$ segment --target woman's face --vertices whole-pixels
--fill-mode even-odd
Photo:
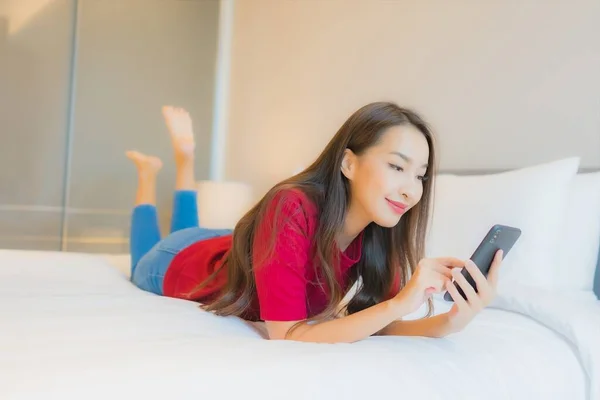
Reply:
[[[366,223],[374,222],[383,227],[393,227],[399,222],[402,215],[419,202],[423,193],[423,178],[426,174],[429,155],[429,148],[426,138],[418,129],[411,125],[402,125],[388,128],[383,134],[379,142],[358,156],[347,149],[342,167],[342,173],[350,180],[351,190],[350,211]]]

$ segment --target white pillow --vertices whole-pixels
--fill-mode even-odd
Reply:
[[[557,240],[563,217],[570,184],[578,169],[580,158],[575,157],[496,174],[472,176],[438,175],[435,185],[434,206],[428,237],[426,254],[431,257],[440,256],[452,256],[468,259],[489,229],[496,224],[513,226],[522,230],[521,237],[502,263],[498,292],[502,291],[502,286],[516,283],[549,288],[553,286],[557,268]]]
[[[555,283],[558,288],[566,290],[593,290],[593,284],[600,242],[600,172],[576,175],[570,186],[570,191],[567,202],[565,219],[561,229],[561,237],[559,243],[559,267]]]

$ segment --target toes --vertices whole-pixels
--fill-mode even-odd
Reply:
[[[177,117],[187,116],[188,114],[188,113],[184,108],[178,107],[171,107],[172,116],[173,115]]]
[[[137,151],[131,150],[127,151],[126,150],[125,154],[127,157],[133,160],[139,159],[141,155],[142,154]]]
[[[161,159],[155,156],[151,156],[141,153],[137,151],[130,150],[125,153],[128,158],[132,160],[137,167],[145,170],[149,170],[148,169],[157,171],[161,168],[163,164]]]
[[[162,110],[163,117],[168,121],[172,119],[174,114],[175,114],[175,108],[171,106],[164,106]]]
[[[153,157],[152,160],[152,162],[155,167],[155,168],[159,169],[161,168],[163,164],[161,160],[159,158],[155,157]]]

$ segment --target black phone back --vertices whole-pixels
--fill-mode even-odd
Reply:
[[[470,259],[478,266],[483,275],[487,277],[492,262],[495,255],[498,250],[503,250],[503,260],[517,241],[521,234],[521,230],[517,228],[509,226],[496,224],[488,232],[473,254]],[[461,272],[465,277],[471,286],[477,291],[476,285],[473,279],[464,267]],[[460,294],[466,299],[465,294],[456,282],[455,284]],[[452,301],[452,298],[448,292],[444,296],[444,300]]]

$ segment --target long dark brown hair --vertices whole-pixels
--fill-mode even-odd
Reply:
[[[422,199],[404,215],[396,226],[387,229],[371,222],[365,229],[363,235],[361,260],[353,267],[352,284],[361,276],[362,284],[346,306],[346,311],[351,314],[381,302],[391,293],[395,282],[400,281],[400,288],[404,286],[420,259],[424,257],[424,248],[433,184],[433,171],[436,167],[434,138],[426,122],[414,111],[389,102],[376,102],[364,106],[351,115],[338,131],[315,161],[302,172],[274,186],[237,224],[233,233],[233,244],[221,267],[227,267],[228,278],[226,286],[218,298],[203,307],[207,310],[222,315],[244,316],[256,295],[253,266],[253,244],[257,226],[262,220],[269,207],[276,206],[276,216],[282,203],[272,204],[273,198],[283,190],[295,188],[302,191],[317,207],[319,224],[313,239],[313,259],[318,260],[321,283],[329,291],[329,302],[325,310],[310,320],[325,320],[334,316],[347,288],[341,288],[336,279],[337,248],[334,240],[342,229],[350,199],[350,183],[340,170],[346,148],[359,155],[378,142],[387,129],[394,126],[411,125],[418,129],[425,137],[429,146],[428,175],[430,179],[424,181]],[[216,275],[217,271],[194,290],[200,290]],[[274,227],[270,249],[274,247],[275,230],[279,227]],[[432,302],[428,301],[429,315],[432,310]]]

